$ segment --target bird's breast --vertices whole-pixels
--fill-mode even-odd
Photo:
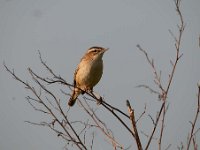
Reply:
[[[79,71],[77,73],[76,77],[76,81],[78,86],[86,88],[84,87],[86,87],[90,89],[98,83],[101,78],[103,71],[103,62],[104,61],[100,60],[96,62],[90,61],[89,63],[81,62],[79,67]]]

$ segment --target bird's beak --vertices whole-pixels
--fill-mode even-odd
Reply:
[[[105,52],[109,50],[109,48],[105,48],[104,51]]]

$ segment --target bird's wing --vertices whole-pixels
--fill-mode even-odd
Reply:
[[[74,73],[74,86],[77,86],[76,80],[76,76],[78,71],[80,67],[80,63],[86,59],[86,58],[85,54],[81,59],[79,64],[77,68]]]

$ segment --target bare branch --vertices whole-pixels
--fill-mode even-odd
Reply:
[[[154,77],[154,81],[156,85],[157,85],[160,90],[160,92],[158,92],[149,87],[150,86],[145,85],[139,86],[142,87],[146,88],[150,90],[150,92],[152,92],[159,95],[159,98],[163,98],[167,97],[165,96],[166,94],[164,93],[166,93],[161,83],[161,71],[158,72],[154,64],[154,63],[153,59],[149,59],[151,58],[149,57],[147,52],[138,44],[137,47],[142,53],[144,53],[145,56],[147,61],[148,61],[148,63],[151,67],[153,71]]]
[[[121,118],[121,117],[116,114],[115,111],[116,111],[121,114],[127,117],[129,116],[127,115],[119,109],[109,104],[102,99],[102,97],[98,98],[97,96],[96,98],[96,95],[92,93],[90,93],[86,91],[86,95],[87,94],[92,97],[98,102],[102,102],[101,103],[104,107],[105,108],[115,117],[116,117],[119,122],[133,135],[131,136],[135,136],[133,132],[131,130]]]
[[[164,129],[164,125],[166,112],[166,106],[165,104],[163,108],[162,119],[161,124],[160,135],[158,143],[159,147],[159,150],[163,149],[161,147],[161,146],[163,134]]]
[[[163,101],[163,102],[158,115],[156,119],[156,122],[155,122],[153,130],[150,136],[146,146],[145,149],[146,150],[147,150],[150,144],[156,129],[160,118],[162,112],[165,105],[165,101]]]
[[[126,117],[128,120],[129,118],[129,116],[125,113],[119,109],[111,105],[105,101],[104,101],[102,97],[98,98],[92,91],[92,93],[85,91],[85,93],[93,98],[98,102],[96,103],[102,104],[106,109],[110,111],[110,110],[115,111]]]
[[[135,118],[134,111],[131,106],[129,101],[127,99],[126,104],[128,108],[128,111],[129,113],[132,126],[134,135],[135,135],[134,138],[137,144],[137,146],[138,150],[142,150],[143,149],[141,143],[137,129]]]
[[[197,145],[196,140],[193,136],[193,141],[192,139],[193,143],[193,148],[194,150],[198,150],[198,143]]]
[[[187,146],[187,150],[189,150],[191,142],[194,136],[194,134],[196,134],[194,131],[197,120],[199,115],[200,109],[200,85],[198,85],[198,94],[197,103],[196,114],[193,122],[191,122],[192,126],[190,134],[189,139]],[[197,131],[199,131],[198,129]]]
[[[171,30],[169,30],[169,32],[172,36],[175,41],[176,57],[175,61],[170,60],[170,62],[172,66],[172,70],[170,74],[169,75],[169,79],[167,83],[167,87],[165,89],[163,86],[161,82],[161,70],[159,74],[155,66],[153,59],[152,59],[149,57],[147,52],[139,45],[137,45],[137,47],[145,56],[148,63],[151,67],[153,71],[154,77],[154,81],[160,90],[160,92],[158,92],[147,86],[142,86],[150,90],[151,92],[159,95],[159,97],[163,102],[158,115],[156,118],[156,122],[151,116],[151,120],[153,121],[154,127],[152,131],[151,135],[145,149],[148,149],[149,145],[150,145],[151,141],[156,129],[160,118],[162,113],[162,118],[161,125],[159,142],[159,149],[161,149],[161,146],[164,128],[165,119],[166,111],[166,101],[169,90],[171,86],[172,81],[174,76],[177,64],[179,60],[182,56],[184,54],[180,54],[180,48],[182,36],[183,32],[185,27],[183,18],[182,14],[180,10],[180,0],[175,0],[174,3],[175,1],[176,10],[180,19],[180,25],[178,25],[179,33],[177,37],[175,36]]]
[[[98,117],[90,106],[85,99],[85,105],[80,101],[78,102],[82,105],[81,106],[84,110],[90,117],[94,122],[96,127],[108,138],[113,146],[114,147],[120,147],[118,148],[123,149],[123,146],[117,142],[111,133],[112,133],[110,129],[108,129],[105,123]]]
[[[83,149],[87,149],[79,137],[76,133],[76,132],[70,124],[67,118],[63,112],[55,95],[48,90],[47,89],[44,85],[40,83],[37,77],[37,75],[36,77],[30,69],[29,68],[29,72],[32,77],[32,78],[40,87],[43,90],[55,100],[59,106],[61,114],[62,114],[65,120],[68,124],[74,135],[76,136],[77,140],[73,137],[73,135],[69,132],[58,118],[51,108],[45,103],[41,97],[41,91],[37,92],[36,92],[35,88],[31,86],[31,85],[26,82],[25,82],[17,76],[15,75],[14,71],[12,71],[4,64],[4,66],[6,69],[14,78],[15,79],[20,82],[24,85],[26,89],[30,90],[34,95],[37,98],[33,98],[27,97],[28,99],[29,104],[36,110],[50,115],[59,125],[63,130],[68,137],[69,137],[70,141],[74,143],[77,147],[78,148],[82,150]],[[43,109],[40,109],[33,105],[30,101],[33,101],[37,103],[42,105],[44,107],[44,111]],[[56,130],[56,129],[49,125],[50,128],[56,132],[58,132],[60,136],[61,134],[59,133],[64,133]],[[46,123],[45,125],[47,125]]]

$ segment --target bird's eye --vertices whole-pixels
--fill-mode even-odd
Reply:
[[[94,55],[98,53],[99,51],[99,49],[95,48],[90,48],[88,51],[88,53],[90,53]]]

